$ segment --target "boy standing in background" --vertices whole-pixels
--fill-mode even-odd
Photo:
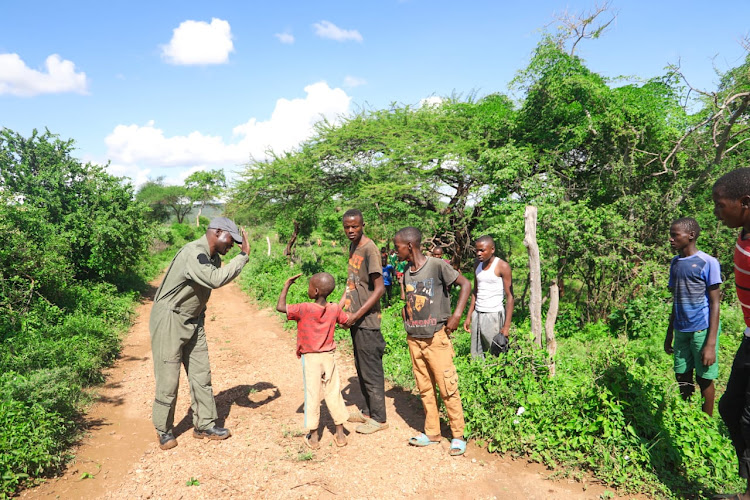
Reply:
[[[385,290],[383,297],[384,303],[386,308],[390,306],[390,301],[391,299],[393,282],[395,270],[393,266],[388,262],[387,256],[382,256],[382,273]]]
[[[719,286],[721,282],[720,266],[717,259],[697,249],[696,242],[701,228],[694,218],[679,218],[671,224],[669,241],[671,246],[678,254],[671,260],[668,286],[674,298],[664,348],[668,354],[674,354],[674,369],[683,399],[687,399],[694,393],[693,372],[704,400],[702,410],[709,415],[713,415],[715,392],[714,381],[718,376],[718,338],[720,330],[719,313]]]

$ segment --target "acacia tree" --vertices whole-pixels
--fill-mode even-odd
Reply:
[[[239,175],[240,180],[233,186],[227,206],[227,211],[244,220],[262,223],[272,222],[286,240],[284,255],[291,256],[298,237],[308,237],[317,224],[323,206],[331,204],[331,198],[336,192],[334,187],[350,183],[352,173],[338,165],[329,164],[319,159],[309,145],[305,145],[297,152],[278,155],[272,153],[268,160],[252,160]]]
[[[508,143],[514,113],[511,101],[503,95],[495,94],[476,101],[472,97],[464,102],[454,97],[436,105],[393,107],[387,110],[364,111],[340,124],[321,123],[313,144],[323,164],[347,166],[361,180],[355,186],[339,185],[336,192],[358,205],[376,207],[378,219],[385,225],[403,224],[407,218],[421,218],[423,228],[431,222],[433,234],[428,236],[446,246],[457,263],[469,252],[472,232],[479,220],[482,211],[481,198],[484,187],[492,181],[491,163],[483,156],[489,148],[496,148]]]
[[[226,178],[224,172],[220,168],[215,170],[194,172],[185,179],[185,185],[189,198],[194,202],[199,203],[199,209],[196,218],[196,226],[198,226],[203,209],[221,196],[226,188]]]
[[[184,186],[168,185],[164,185],[162,176],[155,180],[151,180],[141,186],[136,195],[137,200],[147,204],[151,209],[151,218],[161,222],[166,221],[172,213],[176,218],[178,223],[183,223],[185,216],[193,209],[193,200],[191,196],[191,192]]]

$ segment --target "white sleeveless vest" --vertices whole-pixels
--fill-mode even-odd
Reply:
[[[477,295],[475,305],[475,310],[482,313],[493,312],[498,312],[503,310],[504,290],[503,279],[495,274],[495,269],[499,262],[498,258],[494,256],[493,261],[488,270],[483,270],[481,261],[476,268],[475,273],[477,285]]]

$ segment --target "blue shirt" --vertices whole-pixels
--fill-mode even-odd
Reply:
[[[673,294],[674,312],[674,329],[683,332],[694,332],[707,329],[709,325],[709,311],[708,288],[721,283],[720,266],[717,259],[699,250],[696,254],[688,257],[675,256],[671,261],[670,268],[669,287]]]
[[[392,285],[392,278],[394,270],[393,266],[389,264],[388,264],[382,268],[382,274],[385,287],[386,286]]]

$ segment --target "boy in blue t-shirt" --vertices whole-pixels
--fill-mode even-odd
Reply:
[[[389,262],[387,256],[382,256],[382,272],[383,280],[385,288],[385,292],[383,296],[385,307],[389,307],[390,305],[393,281],[395,269]]]
[[[713,413],[715,394],[714,381],[718,376],[718,339],[720,332],[719,309],[719,286],[721,282],[720,267],[717,259],[697,249],[696,242],[701,228],[694,218],[682,218],[674,221],[671,226],[669,239],[671,247],[678,252],[670,263],[669,287],[673,296],[673,305],[663,349],[669,354],[674,353],[674,369],[683,399],[688,399],[694,391],[693,370],[704,401],[701,409],[711,417]]]

